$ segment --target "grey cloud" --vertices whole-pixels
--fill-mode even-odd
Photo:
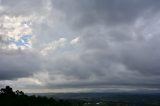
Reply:
[[[100,52],[94,52],[96,53],[91,52],[86,54],[81,54],[81,58],[77,58],[71,59],[69,55],[66,56],[69,58],[64,57],[58,58],[58,60],[53,61],[52,64],[52,70],[49,71],[51,80],[57,80],[55,79],[57,75],[63,75],[62,79],[65,79],[67,82],[56,83],[52,82],[46,84],[50,87],[57,88],[81,88],[79,87],[86,88],[94,88],[99,87],[97,88],[105,87],[103,88],[111,87],[115,88],[122,87],[134,87],[155,88],[159,88],[159,77],[154,75],[150,76],[146,75],[140,68],[137,72],[129,68],[125,67],[128,64],[123,64],[123,62],[116,59],[116,55],[111,54],[107,54]],[[133,65],[133,67],[137,67],[135,66]],[[152,71],[150,71],[151,75]]]
[[[31,76],[35,73],[41,70],[42,66],[41,68],[42,63],[41,65],[41,60],[39,56],[37,56],[39,55],[28,51],[10,50],[7,51],[1,50],[0,55],[1,53],[0,58],[0,80],[9,80],[25,77]]]
[[[126,65],[127,66],[131,69],[133,70],[142,72],[143,74],[150,75],[156,75],[154,76],[158,75],[159,77],[160,73],[160,70],[159,72],[160,67],[159,64],[160,60],[159,56],[160,52],[159,48],[160,49],[158,45],[159,45],[159,41],[160,39],[158,34],[157,36],[152,38],[151,40],[147,41],[135,42],[124,46],[124,48],[122,52],[122,59],[123,61]]]
[[[158,80],[159,75],[159,46],[158,48],[159,42],[159,32],[153,33],[156,29],[154,25],[150,26],[146,22],[157,23],[155,22],[159,20],[154,20],[154,17],[159,17],[159,2],[150,0],[144,1],[130,1],[124,0],[118,1],[114,0],[112,1],[106,0],[94,1],[78,1],[76,2],[71,0],[69,1],[55,1],[53,2],[56,8],[66,15],[65,19],[73,29],[77,27],[77,31],[81,32],[80,40],[81,50],[77,53],[79,57],[74,59],[75,54],[71,54],[64,56],[60,54],[63,57],[53,60],[53,70],[53,74],[50,70],[50,76],[56,73],[63,76],[64,79],[72,79],[78,81],[74,83],[69,81],[67,84],[63,83],[60,85],[53,84],[54,87],[58,86],[67,87],[76,87],[74,86],[82,87],[87,85],[87,87],[114,85],[121,86],[136,86],[159,88],[159,84]],[[144,19],[140,21],[145,25],[143,26],[140,25],[141,23],[136,26],[139,19]],[[90,79],[94,80],[95,83],[90,84]],[[153,29],[146,33],[146,30],[151,28]],[[80,82],[84,80],[89,82]],[[146,37],[150,34],[150,38]]]
[[[0,65],[1,69],[0,74],[0,80],[10,80],[18,78],[28,77],[43,70],[49,73],[44,83],[46,88],[84,88],[97,88],[95,89],[104,88],[133,88],[151,88],[160,89],[159,82],[160,78],[159,55],[160,54],[159,47],[159,32],[157,28],[160,26],[159,21],[159,12],[160,2],[155,0],[131,0],[133,1],[125,0],[76,0],[53,0],[50,9],[43,21],[38,23],[34,22],[32,27],[34,35],[36,34],[37,45],[33,42],[34,51],[31,53],[18,52],[14,54],[9,51],[9,55],[0,52]],[[39,12],[41,17],[46,12],[47,6],[42,0],[37,4],[38,1],[15,1],[6,1],[8,0],[2,2],[7,11],[2,14],[23,15],[33,14]],[[49,44],[49,42],[63,37],[67,40],[65,47],[51,52],[47,55],[42,57],[43,59],[39,55],[38,51],[42,44]],[[70,39],[76,36],[79,36],[79,42],[73,45],[69,44]],[[9,8],[13,4],[13,9]],[[2,42],[2,38],[0,35],[0,39]]]
[[[21,44],[17,44],[23,42],[22,40],[16,44],[14,46],[18,47],[18,50],[13,47],[9,48],[8,46],[11,46],[13,42],[11,44],[9,40],[8,40],[10,36],[14,37],[18,37],[22,35],[22,34],[26,34],[26,29],[29,27],[29,31],[30,29],[32,30],[36,30],[36,27],[35,29],[31,28],[33,27],[32,25],[26,26],[25,25],[25,24],[29,25],[30,21],[34,21],[35,22],[31,22],[35,24],[39,23],[37,21],[41,21],[41,14],[47,13],[48,12],[47,3],[46,1],[40,0],[33,0],[35,1],[29,0],[11,0],[13,1],[7,0],[1,0],[0,5],[3,9],[3,11],[0,11],[1,24],[0,27],[1,28],[0,33],[0,80],[14,80],[19,78],[30,77],[34,74],[43,70],[42,58],[40,53],[39,53],[37,49],[33,48],[32,49],[28,48],[28,47],[23,50],[24,45],[21,49],[18,45],[22,45]],[[35,35],[31,35],[32,36],[35,40]],[[27,43],[31,42],[33,43],[30,39]],[[35,19],[29,19],[31,18],[36,18],[36,22],[35,21]],[[24,29],[23,31],[18,29]],[[27,33],[28,34],[30,34],[30,31]],[[4,19],[7,18],[7,20]],[[33,44],[29,45],[32,46],[32,45]],[[27,22],[29,23],[24,23]]]
[[[26,16],[32,14],[36,14],[43,13],[45,9],[44,10],[44,6],[45,8],[43,0],[33,0],[35,1],[27,0],[28,1],[24,0],[11,0],[13,1],[7,0],[1,0],[1,4],[0,5],[2,5],[5,10],[6,11],[4,11],[1,13],[0,14],[3,15],[17,16],[21,15],[19,16],[24,16],[24,15]]]
[[[67,1],[63,0],[58,1],[55,0],[53,4],[54,4],[54,8],[55,7],[62,11],[66,16],[66,20],[70,22],[72,25],[77,26],[72,28],[74,28],[78,27],[79,28],[83,28],[87,26],[89,27],[90,26],[100,24],[110,25],[129,24],[129,25],[134,23],[136,19],[140,16],[142,16],[148,12],[149,11],[150,13],[148,14],[152,15],[152,12],[150,11],[154,11],[154,13],[158,12],[159,8],[160,2],[155,0],[140,0],[142,1],[134,0],[130,1],[126,0],[98,0],[100,1],[94,0],[90,0],[86,1],[86,0],[77,1],[71,0]]]
[[[107,92],[107,88],[111,88],[112,89],[117,88],[117,90],[121,88],[124,88],[124,92],[125,90],[125,88],[130,88],[134,88],[134,90],[142,88],[157,88],[157,90],[160,86],[160,85],[156,83],[156,84],[149,83],[151,84],[138,83],[134,84],[130,83],[122,83],[124,84],[120,83],[116,83],[112,82],[113,83],[107,83],[102,81],[100,82],[78,82],[72,83],[74,82],[66,84],[65,83],[61,84],[56,84],[50,83],[48,87],[55,88],[60,88],[58,89],[67,88],[93,88],[91,89],[100,88],[98,89],[103,88],[105,88]],[[114,89],[113,91],[115,91]]]

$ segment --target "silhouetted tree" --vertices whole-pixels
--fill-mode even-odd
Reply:
[[[24,95],[24,92],[17,90],[15,92],[16,95]]]
[[[1,95],[11,96],[15,96],[15,94],[10,86],[6,86],[6,88],[2,88],[0,91]]]
[[[14,92],[11,87],[7,86],[4,88],[0,89],[0,106],[78,106],[77,103],[71,102],[68,100],[58,100],[58,99],[56,100],[52,98],[50,98],[39,96],[29,96],[25,95],[22,91],[17,90]]]

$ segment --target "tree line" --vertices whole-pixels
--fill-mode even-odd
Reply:
[[[36,95],[29,96],[23,93],[25,92],[21,91],[18,90],[14,91],[13,90],[10,86],[8,86],[4,87],[6,88],[1,88],[0,91],[0,106],[82,106],[82,103],[78,102],[75,102],[67,100],[62,100],[58,99],[60,100],[55,99],[42,96],[34,96]]]

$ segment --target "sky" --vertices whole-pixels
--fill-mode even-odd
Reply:
[[[160,1],[156,0],[0,0],[0,88],[8,85],[16,89],[22,90],[25,92],[143,92],[160,92],[160,29]]]

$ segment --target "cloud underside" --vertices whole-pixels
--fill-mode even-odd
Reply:
[[[36,88],[46,91],[57,89],[67,89],[66,92],[70,90],[81,91],[81,89],[85,91],[108,91],[114,91],[123,90],[121,91],[154,90],[159,91],[160,87],[159,79],[160,81],[160,38],[159,34],[160,20],[160,11],[159,13],[160,2],[155,0],[140,0],[142,1],[134,0],[130,1],[126,0],[83,0],[79,1],[71,0],[37,0],[34,1],[30,0],[15,0],[11,1],[7,0],[0,0],[0,29],[0,55],[0,86],[6,84],[10,84],[26,90],[32,91]]]

